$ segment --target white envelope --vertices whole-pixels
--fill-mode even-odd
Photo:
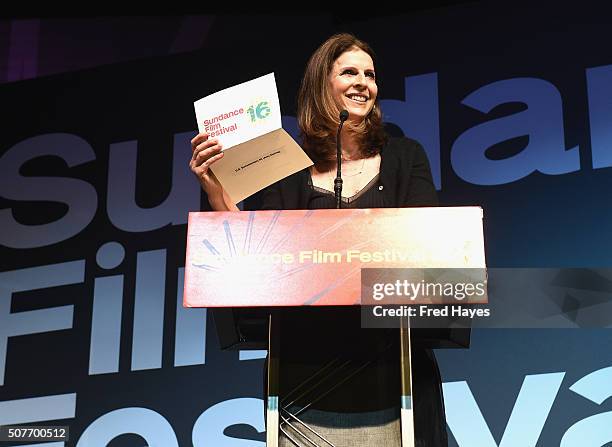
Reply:
[[[211,169],[234,203],[238,203],[247,197],[277,181],[314,164],[291,136],[282,129],[280,106],[274,73],[266,75],[220,91],[194,102],[196,116],[199,132],[207,132],[210,138],[217,138],[223,147],[224,157],[212,165]]]

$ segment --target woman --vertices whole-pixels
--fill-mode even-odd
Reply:
[[[298,123],[303,141],[301,146],[314,162],[313,166],[288,177],[265,189],[263,193],[263,209],[304,209],[335,208],[334,181],[336,174],[336,135],[340,111],[347,109],[349,116],[341,132],[343,193],[343,208],[358,208],[436,206],[437,198],[426,154],[416,141],[405,138],[388,138],[385,134],[379,105],[373,52],[369,45],[348,33],[333,35],[315,51],[308,62],[298,96]],[[324,365],[338,358],[346,368],[341,374],[349,379],[334,390],[316,401],[300,418],[334,445],[400,445],[399,414],[400,378],[398,360],[397,331],[360,329],[358,308],[286,310],[282,316],[283,326],[292,327],[291,346],[281,346],[281,396],[298,386],[302,379],[311,377]],[[417,340],[413,345],[413,379],[416,446],[447,446],[439,372],[432,351],[419,347]],[[237,210],[210,170],[210,166],[224,156],[218,141],[208,139],[206,134],[198,134],[192,141],[193,156],[189,166],[199,180],[213,210]],[[284,426],[290,437],[305,445],[311,445],[289,427]],[[295,445],[285,437],[279,445]],[[301,340],[294,334],[307,333]],[[298,401],[297,409],[307,403]],[[320,445],[325,444],[312,435]]]

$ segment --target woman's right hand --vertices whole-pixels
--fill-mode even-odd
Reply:
[[[220,210],[237,209],[219,182],[210,169],[211,165],[223,157],[222,147],[219,143],[217,139],[209,139],[207,133],[198,133],[191,141],[192,153],[192,157],[189,164],[191,170],[197,178],[208,197],[209,203],[214,210]]]

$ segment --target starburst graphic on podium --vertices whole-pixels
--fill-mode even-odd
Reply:
[[[221,222],[223,239],[215,244],[210,236],[204,236],[199,242],[206,248],[206,262],[191,262],[192,267],[221,275],[229,272],[236,278],[255,277],[259,283],[281,283],[293,277],[304,284],[301,289],[305,294],[303,305],[313,305],[347,281],[350,277],[359,273],[361,265],[357,263],[345,272],[334,277],[332,281],[317,287],[321,273],[320,269],[326,267],[316,262],[293,262],[276,269],[270,268],[271,261],[281,259],[279,253],[288,252],[288,247],[296,247],[296,238],[300,238],[303,230],[310,225],[314,210],[307,210],[292,224],[282,223],[283,212],[277,211],[265,216],[266,222],[256,222],[257,217],[261,218],[261,214],[249,212],[245,226],[225,220]],[[309,240],[308,244],[314,246],[328,246],[334,239],[353,219],[353,214],[349,213],[344,217],[338,219],[326,228],[319,232],[313,240]],[[366,245],[368,240],[342,250],[357,249]],[[213,233],[221,229],[211,228],[207,230]],[[359,297],[355,296],[354,303],[359,303]],[[256,236],[256,228],[261,229]],[[305,241],[298,239],[298,244]]]

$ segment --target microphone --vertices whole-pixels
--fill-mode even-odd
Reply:
[[[337,151],[337,175],[334,181],[334,188],[336,204],[336,208],[339,209],[341,208],[341,200],[342,184],[343,182],[341,176],[341,140],[340,136],[344,121],[348,120],[349,112],[344,108],[339,115],[340,121],[337,133],[336,145]]]

